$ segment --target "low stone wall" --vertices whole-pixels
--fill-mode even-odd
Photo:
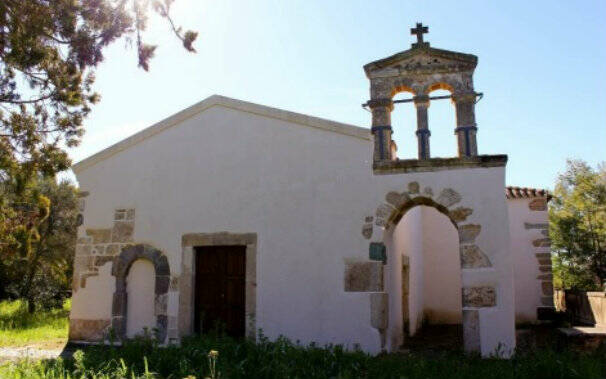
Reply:
[[[606,327],[606,292],[590,292],[570,290],[555,290],[555,303],[557,311],[565,311],[570,317],[573,323],[583,325],[591,325],[595,326]]]

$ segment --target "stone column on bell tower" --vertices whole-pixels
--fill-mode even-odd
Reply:
[[[416,108],[417,118],[417,128],[416,133],[418,141],[418,159],[430,159],[430,148],[429,139],[431,135],[428,125],[428,108],[430,104],[429,96],[425,95],[416,95],[413,99]]]
[[[391,112],[393,109],[393,101],[389,98],[381,98],[379,99],[373,99],[368,102],[368,105],[372,113],[372,126],[371,131],[374,137],[374,148],[373,159],[375,162],[385,160],[391,160],[392,141],[391,137],[392,133],[391,120]]]
[[[455,133],[457,137],[458,153],[459,157],[472,157],[478,155],[476,137],[477,128],[475,120],[475,102],[476,96],[475,92],[470,92],[468,93],[455,93],[452,97],[456,111],[456,126]]]

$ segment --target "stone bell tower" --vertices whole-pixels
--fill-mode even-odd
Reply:
[[[418,254],[404,244],[412,236],[427,236],[427,241],[442,240],[443,234],[432,230],[432,224],[404,220],[405,214],[415,206],[428,207],[448,218],[459,234],[449,248],[442,250],[450,261],[444,261],[442,267],[450,271],[454,282],[460,278],[461,308],[449,308],[453,315],[460,310],[464,350],[488,356],[502,348],[506,357],[515,349],[515,316],[513,262],[510,245],[509,218],[504,196],[507,155],[479,155],[476,137],[478,130],[475,117],[475,104],[482,95],[474,90],[473,75],[478,61],[477,56],[434,48],[422,38],[429,28],[418,23],[410,32],[417,37],[410,49],[365,65],[364,70],[370,82],[370,100],[364,104],[372,113],[373,155],[373,181],[376,191],[370,195],[377,205],[364,219],[362,234],[369,242],[369,256],[382,246],[387,280],[382,292],[372,293],[371,314],[378,316],[373,325],[378,331],[383,349],[396,350],[406,338],[403,331],[411,316],[424,318],[425,306],[422,293],[428,288],[438,288],[440,284],[423,277],[424,257],[430,257],[433,249],[423,242],[423,252]],[[457,124],[452,126],[458,153],[455,157],[431,157],[431,127],[428,122],[428,108],[432,101],[452,100]],[[416,159],[397,159],[390,112],[403,102],[416,107],[416,143],[418,154]],[[392,99],[398,92],[409,92],[413,98],[401,100]],[[440,89],[450,91],[448,96],[431,96],[432,91]],[[404,148],[415,145],[412,135]],[[414,302],[410,301],[409,293],[416,293]],[[457,301],[453,291],[448,298]]]
[[[392,138],[391,112],[397,103],[413,102],[416,108],[417,120],[417,130],[418,160],[431,160],[430,149],[430,129],[428,123],[427,111],[431,101],[450,98],[454,104],[456,115],[456,124],[453,128],[458,148],[458,160],[477,160],[478,150],[476,138],[477,128],[475,120],[475,104],[479,94],[475,92],[473,84],[473,75],[477,62],[477,56],[433,48],[424,40],[423,34],[428,32],[428,27],[419,23],[410,32],[417,37],[417,42],[412,44],[410,49],[370,63],[364,66],[365,72],[370,81],[370,99],[365,105],[372,111],[372,133],[374,137],[374,148],[373,161],[375,167],[385,167],[389,162],[397,159]],[[410,92],[414,97],[409,100],[392,100],[393,96],[400,92]],[[451,95],[431,97],[430,93],[438,88],[450,91]],[[430,164],[458,164],[451,158],[448,162],[435,161]]]

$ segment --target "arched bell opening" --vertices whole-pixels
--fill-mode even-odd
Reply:
[[[432,132],[431,137],[431,157],[454,157],[458,156],[457,140],[453,135],[453,130],[456,126],[456,109],[453,102],[450,100],[454,92],[453,87],[446,83],[441,82],[430,85],[428,91],[428,96],[434,100],[430,100],[430,105],[427,109],[427,116],[429,128]]]
[[[417,159],[416,143],[413,137],[417,129],[416,114],[414,107],[408,106],[395,106],[391,113],[392,127],[392,138],[397,148],[393,153],[392,159]],[[415,92],[412,88],[404,86],[396,86],[392,92],[392,100],[396,103],[409,100],[415,96]]]

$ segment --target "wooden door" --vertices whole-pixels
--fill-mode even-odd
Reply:
[[[236,337],[241,337],[245,335],[245,288],[246,246],[209,246],[196,248],[196,265],[195,312],[194,322],[196,333],[206,333],[217,327],[224,328],[227,334]]]

